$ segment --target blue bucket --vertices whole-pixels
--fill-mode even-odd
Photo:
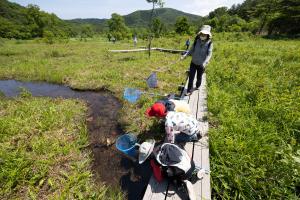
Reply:
[[[135,135],[131,134],[125,134],[119,137],[118,138],[116,142],[116,148],[120,151],[124,153],[129,156],[134,157],[138,156],[137,155],[137,152],[135,146],[136,148],[137,139]]]

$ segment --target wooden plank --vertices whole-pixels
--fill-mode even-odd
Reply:
[[[205,136],[198,141],[194,145],[194,152],[193,159],[197,167],[203,168],[210,171],[209,162],[209,157],[208,132],[208,122],[204,118],[207,112],[207,107],[206,78],[206,74],[203,74],[202,83],[199,90],[194,91],[189,100],[189,104],[191,108],[194,116],[200,121],[200,127],[201,131]],[[193,185],[197,200],[200,199],[211,199],[210,182],[210,174],[205,174],[202,179],[198,181]],[[192,156],[193,143],[187,143],[185,146],[186,151]],[[195,85],[195,80],[194,83]],[[196,114],[195,112],[196,109]]]
[[[197,142],[195,142],[194,151],[194,155],[193,159],[195,163],[195,165],[201,168],[208,170],[210,170],[209,166],[208,151],[208,137],[203,137],[202,139]],[[210,199],[210,176],[209,174],[205,174],[202,179],[193,184],[196,197],[197,200],[200,199]],[[189,153],[190,157],[192,155],[193,143],[190,142],[185,145],[185,150]]]
[[[208,138],[208,137],[207,136],[202,138],[203,142],[206,144],[202,149],[202,168],[206,169],[206,170],[210,171],[209,158]],[[210,179],[210,174],[204,174],[202,181],[202,198],[205,199],[210,199],[211,197]]]
[[[204,117],[207,115],[207,101],[206,80],[206,75],[204,72],[202,79],[202,83],[199,89],[199,100],[198,104],[199,108],[197,114],[197,118],[200,122],[200,130],[203,135],[204,135],[199,142],[201,143],[201,168],[210,171],[209,156],[209,150],[208,133],[208,129],[209,127],[207,119],[207,118]],[[210,177],[210,174],[204,174],[203,178],[201,181],[201,186],[202,190],[201,193],[201,198],[199,199],[211,199]]]
[[[168,183],[165,179],[163,182],[159,183],[155,180],[154,176],[152,175],[148,184],[146,191],[144,195],[143,200],[161,200],[165,199],[166,192],[167,190],[167,185]],[[181,199],[178,194],[178,192],[175,186],[171,184],[169,186],[167,197],[166,199],[171,200],[179,200]]]
[[[140,49],[136,49],[120,50],[108,50],[109,52],[116,53],[126,53],[133,52],[148,51],[149,49],[147,48],[138,48]],[[186,51],[182,50],[170,49],[158,48],[154,47],[150,49],[153,50],[156,50],[162,52],[177,53],[182,53]]]
[[[143,199],[146,200],[161,200],[165,198],[165,195],[167,187],[167,181],[164,181],[160,183],[156,181],[153,175],[152,175],[150,179],[145,193]]]
[[[199,91],[195,91],[190,95],[189,104],[191,110],[191,114],[194,116],[198,115],[197,114],[198,104]]]
[[[122,53],[137,52],[146,51],[149,49],[133,49],[129,50],[108,50],[109,52],[116,53]]]
[[[199,110],[198,108],[197,116],[196,116],[199,121],[203,121],[203,120],[207,114],[207,99],[206,82],[206,75],[204,72],[202,79],[202,83],[199,89],[199,99],[198,104]]]
[[[202,150],[200,146],[199,148],[198,142],[196,142],[194,148],[194,156],[193,160],[194,160],[196,166],[201,167],[201,155],[202,157],[201,150]],[[196,197],[197,200],[200,199],[201,199],[202,191],[202,180],[198,180],[197,182],[193,184]],[[188,153],[191,157],[192,155],[193,147],[193,143],[190,142],[186,144],[184,148]]]

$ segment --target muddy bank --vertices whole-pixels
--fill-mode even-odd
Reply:
[[[121,187],[124,191],[128,192],[128,199],[140,199],[147,184],[149,179],[150,173],[146,173],[150,170],[148,162],[141,166],[126,158],[116,151],[114,145],[109,145],[114,142],[117,136],[124,133],[117,121],[117,113],[122,106],[118,99],[106,91],[77,91],[65,86],[40,82],[24,82],[12,80],[0,80],[0,90],[6,97],[15,97],[19,95],[22,87],[24,88],[32,94],[32,96],[39,97],[64,98],[67,99],[80,99],[86,101],[88,106],[87,123],[89,134],[89,139],[90,145],[87,147],[92,150],[94,160],[92,168],[94,172],[96,182],[102,183],[104,182],[108,185],[115,187]]]

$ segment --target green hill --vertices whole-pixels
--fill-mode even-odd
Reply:
[[[2,19],[5,18],[8,20],[9,20],[16,23],[21,24],[26,22],[25,18],[26,8],[21,6],[18,4],[9,2],[5,0],[0,0],[0,16]]]
[[[184,16],[188,19],[190,23],[195,23],[201,20],[202,18],[203,17],[183,12],[175,9],[169,8],[160,8],[155,10],[154,17],[156,17],[160,19],[165,25],[170,26],[175,24],[177,17]],[[139,10],[124,16],[125,24],[130,27],[147,27],[149,23],[149,21],[151,14],[151,10]],[[73,24],[90,24],[97,27],[105,28],[107,19],[99,19],[92,18],[88,19],[79,19],[65,20]]]
[[[99,25],[104,24],[107,19],[90,18],[84,18],[86,19],[78,18],[77,19],[65,20],[67,22],[74,24],[84,24]]]
[[[155,10],[154,17],[158,17],[161,21],[167,25],[171,25],[175,24],[177,17],[184,16],[190,21],[188,22],[194,23],[201,20],[201,17],[199,16],[183,12],[175,9],[169,8],[160,8]],[[151,10],[142,10],[140,11],[136,11],[128,15],[124,15],[125,23],[130,27],[145,27],[149,24],[149,20],[151,15]]]
[[[78,26],[81,30],[83,27],[90,26],[94,32],[100,32],[106,29],[107,25],[106,23],[107,19],[88,18],[86,18],[86,19],[76,18],[78,19],[64,20],[67,23],[75,29],[75,30],[78,29]]]

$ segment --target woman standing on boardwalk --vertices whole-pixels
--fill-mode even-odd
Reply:
[[[199,32],[195,38],[193,45],[187,53],[180,58],[183,59],[187,56],[190,55],[192,56],[192,60],[190,66],[189,81],[186,95],[190,95],[192,92],[193,87],[193,83],[196,72],[197,72],[196,90],[200,87],[202,79],[202,76],[205,70],[205,69],[209,62],[212,55],[213,45],[211,40],[212,36],[211,31],[211,27],[208,25],[204,25]]]

